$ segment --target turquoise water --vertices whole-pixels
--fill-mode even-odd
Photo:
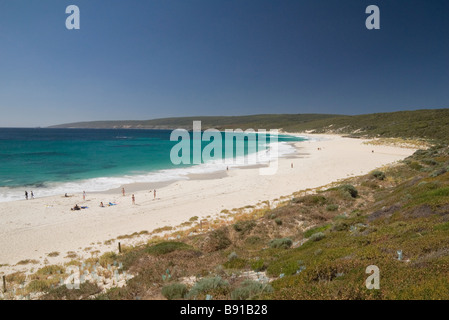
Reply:
[[[66,192],[101,191],[115,188],[127,183],[164,181],[185,178],[185,174],[217,171],[223,168],[223,164],[215,162],[198,165],[173,165],[170,159],[170,151],[177,141],[170,141],[170,130],[117,130],[71,129],[0,129],[0,201],[5,201],[23,198],[24,190],[33,190],[34,194],[45,195],[63,194]],[[288,146],[285,142],[302,140],[301,138],[279,135],[278,139],[281,147],[280,151],[285,153]],[[262,149],[253,150],[246,144],[243,153],[234,153],[233,157],[237,158],[249,153],[260,152],[266,149],[267,145],[262,145]],[[209,142],[202,142],[203,149]],[[223,139],[223,156],[225,144]]]

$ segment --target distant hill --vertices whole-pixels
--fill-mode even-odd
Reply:
[[[309,122],[283,127],[287,131],[311,131],[315,133],[332,133],[347,134],[355,136],[383,137],[422,138],[449,141],[449,109],[425,109],[427,110],[405,111],[386,113],[380,113],[352,116],[343,116],[325,119],[315,120]]]
[[[202,121],[202,129],[214,128],[219,129],[234,129],[238,128],[245,129],[251,128],[255,129],[276,129],[305,123],[313,121],[338,117],[338,115],[318,114],[272,114],[268,115],[231,116],[203,116],[189,117],[167,118],[148,120],[112,121],[81,122],[58,125],[49,128],[97,128],[101,129],[114,128],[141,129],[174,129],[179,128],[188,129],[192,129],[193,121]]]
[[[240,128],[244,130],[249,128],[258,129],[281,129],[288,132],[333,133],[346,134],[354,136],[418,138],[441,140],[449,140],[449,109],[425,109],[413,111],[403,111],[388,113],[380,113],[352,116],[325,114],[291,114],[236,116],[206,116],[171,118],[137,121],[106,121],[82,122],[58,125],[50,128],[97,128],[101,129],[114,128],[141,129],[174,129],[178,128],[191,129],[193,121],[202,120],[202,129],[215,128],[220,130]]]

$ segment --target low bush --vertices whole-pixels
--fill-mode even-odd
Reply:
[[[310,237],[309,241],[315,241],[313,242],[319,241],[325,238],[325,234],[323,232],[319,232],[314,234]]]
[[[233,225],[234,230],[241,233],[246,233],[252,230],[256,225],[256,224],[254,221],[250,220],[248,221],[240,221]]]
[[[277,239],[271,240],[269,244],[270,248],[274,248],[287,249],[291,247],[293,243],[291,239],[289,238],[283,238],[281,239]]]
[[[225,294],[229,292],[229,283],[221,278],[219,275],[214,277],[204,278],[195,283],[195,284],[191,289],[187,295],[187,298],[197,298],[213,292]]]
[[[187,295],[188,291],[187,287],[185,284],[179,283],[173,283],[162,288],[162,295],[169,300],[182,299]]]
[[[349,184],[344,184],[346,185],[341,185],[339,188],[341,191],[349,193],[352,198],[356,198],[358,195],[358,191],[353,185]]]
[[[242,283],[241,287],[238,288],[231,292],[231,300],[246,300],[255,298],[263,293],[271,293],[275,290],[268,284],[264,284],[256,281],[251,280],[247,280]]]
[[[329,204],[326,208],[327,211],[333,211],[331,212],[336,211],[339,209],[339,206],[334,204]]]
[[[257,260],[252,262],[251,265],[251,269],[257,272],[263,271],[266,267],[265,263],[263,259],[259,259]]]
[[[155,255],[162,255],[178,250],[187,250],[192,249],[192,247],[182,242],[174,242],[171,241],[167,242],[162,242],[153,246],[147,248],[146,251],[148,254]]]
[[[371,172],[371,176],[377,179],[378,180],[384,180],[386,176],[385,173],[379,170],[375,170]]]
[[[318,232],[322,232],[330,228],[332,226],[329,224],[325,224],[327,225],[320,226],[313,228],[310,229],[305,232],[304,233],[304,237],[307,238],[311,237],[314,234]]]
[[[301,203],[307,205],[322,205],[326,203],[328,201],[327,200],[324,196],[318,195],[308,195],[298,198],[293,198],[292,201],[294,203]]]

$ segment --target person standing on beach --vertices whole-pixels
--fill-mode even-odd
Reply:
[[[135,197],[133,193],[132,198],[132,204],[135,205]]]
[[[87,192],[83,191],[83,201],[87,200],[86,199],[86,193]]]
[[[29,192],[25,191],[25,197],[27,201],[28,199],[28,193]]]
[[[30,194],[31,195],[31,199],[34,199],[34,194],[32,190]]]
[[[122,188],[122,195],[125,196],[125,188]]]
[[[153,191],[154,195],[154,199],[156,199],[156,190]]]

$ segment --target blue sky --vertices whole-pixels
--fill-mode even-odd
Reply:
[[[268,113],[323,113],[356,114],[424,108],[449,108],[449,1],[405,0],[386,1],[342,0],[145,0],[0,0],[0,126],[41,126],[78,121],[99,120],[139,120],[165,117],[207,115],[238,115]],[[371,4],[379,5],[381,15],[381,30],[365,29],[365,8]],[[72,4],[79,6],[81,13],[81,30],[67,30],[65,8]]]

